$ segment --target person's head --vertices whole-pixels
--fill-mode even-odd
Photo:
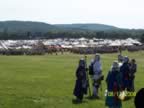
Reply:
[[[94,63],[94,59],[92,59],[90,63],[92,63],[90,64]]]
[[[79,66],[85,67],[85,61],[82,57],[79,61]]]
[[[134,101],[135,105],[136,108],[143,108],[144,106],[144,88],[143,88],[141,89],[140,89],[137,93]]]
[[[95,54],[95,61],[100,61],[100,54]]]
[[[131,62],[133,64],[135,64],[136,60],[134,59],[132,59]]]
[[[123,57],[120,53],[118,56],[118,60],[119,62],[123,62]]]
[[[117,70],[115,71],[119,70],[119,65],[118,61],[114,61],[112,65],[112,70],[114,71]]]
[[[124,63],[128,63],[129,61],[129,60],[128,56],[125,56],[124,59]]]

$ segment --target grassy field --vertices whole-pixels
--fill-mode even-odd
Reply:
[[[78,62],[79,58],[84,57],[81,55],[66,54],[64,55],[60,55],[56,56],[56,55],[34,56],[0,56],[0,108],[105,108],[105,102],[104,91],[106,88],[105,82],[103,82],[103,90],[100,94],[101,98],[100,100],[88,100],[85,96],[84,101],[84,103],[76,105],[71,102],[74,97],[72,93],[73,91],[75,80],[75,72]],[[138,66],[138,71],[136,75],[136,83],[135,81],[136,90],[138,90],[144,86],[144,52],[138,52],[132,53],[124,52],[124,55],[128,55],[131,58],[135,58],[137,62]],[[103,72],[106,76],[109,69],[113,61],[117,58],[117,54],[103,54],[102,56]],[[123,108],[134,108],[133,99],[131,99],[131,100],[123,102]],[[93,55],[89,55],[88,58],[88,63],[93,56]]]

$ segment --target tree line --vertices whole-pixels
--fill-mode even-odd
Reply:
[[[79,38],[83,37],[88,38],[93,38],[110,39],[118,39],[135,38],[140,39],[143,43],[144,41],[144,30],[123,30],[107,31],[58,31],[54,30],[56,31],[40,32],[29,32],[31,31],[23,32],[10,32],[6,31],[0,32],[0,40],[6,40],[10,39],[14,40],[33,39],[46,39],[63,38]]]

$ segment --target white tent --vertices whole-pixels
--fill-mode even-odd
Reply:
[[[74,45],[74,47],[83,48],[87,47],[87,45],[81,44],[77,44],[79,45]]]

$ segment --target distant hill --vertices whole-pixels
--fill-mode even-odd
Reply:
[[[99,31],[112,30],[120,29],[118,28],[113,26],[101,24],[56,24],[55,26],[65,29],[70,29],[74,30],[77,29],[82,30],[86,30]]]
[[[53,30],[60,29],[52,25],[46,23],[40,22],[25,21],[2,21],[4,22],[0,22],[0,30],[1,32],[5,30],[7,30],[9,32],[29,32],[27,31],[34,32],[46,32],[50,30]]]
[[[35,32],[46,32],[54,30],[59,30],[57,31],[61,30],[63,31],[72,30],[77,30],[75,31],[82,30],[87,30],[98,31],[113,30],[118,29],[117,27],[101,24],[57,24],[53,25],[41,22],[24,21],[1,21],[0,24],[0,32],[4,32],[2,31],[7,30],[9,32],[28,32],[26,31]]]
[[[93,24],[95,23],[89,24],[49,24],[41,22],[25,21],[0,21],[0,40],[17,39],[42,39],[61,38],[81,38],[79,37],[91,38],[95,37],[96,38],[103,38],[116,39],[114,38],[124,39],[129,37],[134,38],[139,38],[144,34],[144,30],[142,29],[124,29],[109,25],[99,24]]]

